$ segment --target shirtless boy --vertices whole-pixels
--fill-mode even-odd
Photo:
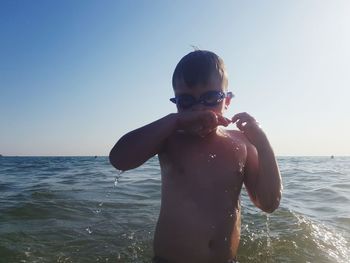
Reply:
[[[220,263],[235,262],[240,238],[240,191],[244,183],[252,201],[257,207],[266,212],[271,213],[279,206],[281,195],[281,179],[275,157],[266,135],[253,117],[246,113],[238,113],[230,119],[222,116],[230,103],[233,94],[227,91],[228,83],[227,76],[223,62],[216,54],[208,51],[196,50],[183,57],[175,68],[172,81],[175,97],[171,101],[176,103],[177,111],[136,130],[129,132],[118,141],[111,151],[110,160],[113,166],[120,170],[129,170],[141,165],[153,156],[158,154],[161,171],[162,184],[161,207],[154,238],[154,262],[195,263]],[[238,130],[222,129],[231,123],[235,123]]]

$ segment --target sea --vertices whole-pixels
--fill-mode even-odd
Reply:
[[[160,194],[161,179],[157,155],[138,168],[121,173],[111,166],[107,157],[0,157],[0,263],[24,262],[151,262],[153,237],[160,207]],[[294,262],[341,263],[350,262],[350,157],[277,157],[284,186],[280,207],[272,214],[265,213],[254,207],[247,196],[244,187],[241,194],[242,206],[242,234],[238,257],[239,263],[252,262]]]

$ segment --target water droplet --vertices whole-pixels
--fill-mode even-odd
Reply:
[[[117,174],[120,175],[126,171],[121,170],[117,170]]]
[[[89,226],[88,228],[87,226],[86,231],[90,234],[92,234],[92,231]]]
[[[216,154],[214,153],[209,153],[209,157],[208,161],[209,163],[212,159],[216,158]]]
[[[244,169],[244,163],[243,162],[239,162],[239,172],[242,173],[243,173]]]
[[[118,187],[117,186],[119,182],[120,176],[116,176],[114,182],[114,187]]]

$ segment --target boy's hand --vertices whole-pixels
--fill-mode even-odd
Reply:
[[[257,147],[262,146],[266,143],[266,136],[256,120],[246,112],[242,112],[244,113],[239,113],[235,115],[232,119],[232,123],[236,123],[237,128],[243,132],[251,143],[255,146]]]
[[[226,127],[232,121],[212,111],[192,111],[190,112],[186,112],[178,113],[178,128],[190,133],[196,135],[203,137],[207,135],[213,131],[217,126],[222,125]]]

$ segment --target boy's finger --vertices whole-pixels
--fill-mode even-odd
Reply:
[[[244,125],[243,124],[244,122],[240,119],[239,119],[236,124],[237,128],[242,131],[244,130]]]
[[[232,119],[232,123],[233,123],[240,119],[244,120],[245,122],[248,121],[254,121],[254,122],[256,121],[255,118],[252,117],[252,116],[245,112],[240,112],[242,113],[239,113],[233,116]]]
[[[236,114],[232,117],[231,121],[233,122],[231,123],[235,123],[238,119],[239,121],[241,114],[239,113],[237,114]]]
[[[218,115],[218,125],[222,125],[226,127],[230,124],[231,120],[221,115]]]

